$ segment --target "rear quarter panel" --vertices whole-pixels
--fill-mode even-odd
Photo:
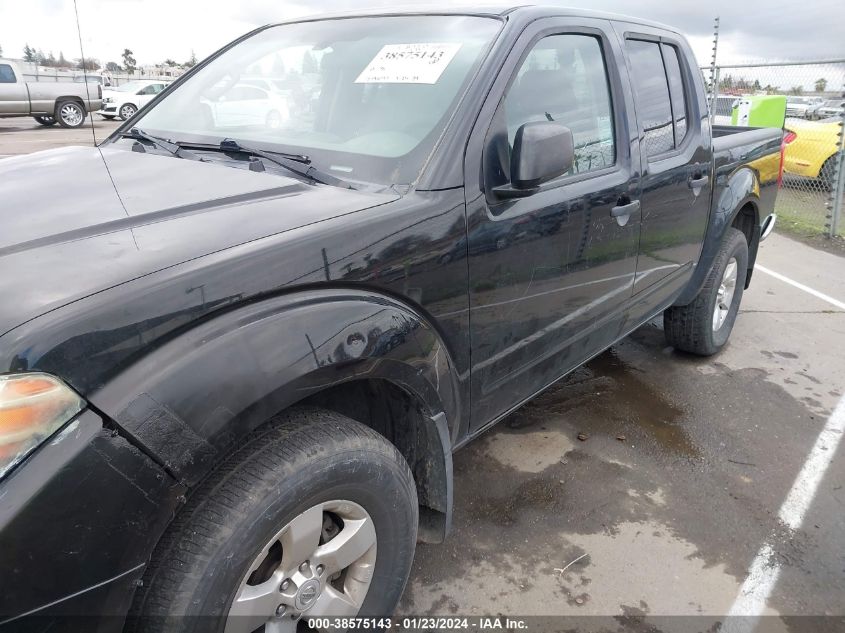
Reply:
[[[778,170],[773,167],[778,165],[782,131],[776,128],[743,128],[714,126],[714,184],[712,206],[702,252],[690,282],[675,301],[675,305],[685,305],[694,299],[701,287],[720,247],[726,231],[733,223],[739,211],[747,206],[754,210],[756,232],[749,245],[749,267],[753,268],[759,239],[761,222],[774,211],[774,205],[778,187],[777,176]]]

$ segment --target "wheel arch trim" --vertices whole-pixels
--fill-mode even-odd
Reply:
[[[700,256],[690,281],[672,305],[687,305],[695,298],[706,280],[707,275],[718,252],[726,231],[732,226],[736,218],[743,209],[750,206],[755,212],[756,237],[749,245],[749,267],[753,267],[760,234],[760,224],[761,186],[757,173],[749,167],[741,167],[729,175],[717,176],[717,184],[723,185],[718,199],[714,199]]]
[[[436,328],[418,311],[392,297],[359,290],[321,289],[274,297],[232,309],[191,327],[149,352],[87,398],[91,404],[114,421],[120,429],[186,485],[195,485],[237,441],[276,413],[328,387],[355,380],[378,379],[393,383],[411,395],[430,421],[442,415],[444,432],[437,431],[444,454],[450,453],[460,426],[460,406],[454,362]]]

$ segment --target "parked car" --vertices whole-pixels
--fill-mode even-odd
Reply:
[[[836,154],[840,141],[841,120],[838,116],[814,122],[788,121],[785,138],[786,148],[784,158],[784,172],[800,176],[819,179],[824,187],[829,188],[835,183]]]
[[[78,75],[73,78],[74,83],[80,83],[97,84],[103,87],[104,89],[112,86],[112,80],[109,75],[97,74],[87,74],[83,75]]]
[[[416,541],[442,542],[452,521],[452,452],[601,351],[660,314],[669,345],[693,354],[713,355],[726,345],[751,278],[760,241],[772,227],[778,174],[764,180],[749,161],[779,162],[783,130],[708,125],[705,87],[692,50],[680,32],[650,22],[566,8],[524,7],[373,14],[283,23],[254,31],[204,61],[97,147],[56,150],[0,160],[6,221],[0,239],[0,466],[0,618],[10,630],[60,630],[72,614],[84,614],[86,631],[293,631],[316,616],[389,615],[397,604],[411,567]],[[263,122],[234,129],[197,114],[249,70],[268,67],[283,58],[287,72],[311,71],[322,82],[313,107],[292,111],[284,125],[269,131]],[[472,240],[514,226],[520,239]],[[463,240],[465,256],[442,258]],[[538,230],[520,230],[526,216]]]
[[[265,88],[250,84],[240,83],[223,93],[214,101],[206,101],[210,108],[215,125],[220,128],[262,125],[272,129],[280,127],[289,117],[289,100],[287,96],[278,90]]]
[[[168,83],[160,80],[134,80],[113,88],[103,91],[103,106],[98,112],[103,118],[111,120],[117,117],[124,121],[134,116],[137,111],[158,95],[161,91],[165,89]]]
[[[824,99],[820,97],[811,97],[787,96],[786,117],[794,117],[812,119],[816,117],[818,110],[824,102]]]
[[[818,109],[816,114],[817,118],[842,117],[845,110],[845,98],[840,98],[838,99],[831,99],[824,102]]]
[[[88,91],[86,86],[71,82],[26,82],[17,64],[9,60],[0,60],[0,118],[9,117],[32,117],[39,123],[46,126],[58,124],[67,128],[76,128],[83,125],[89,112],[100,108],[102,92],[98,86],[96,91]]]

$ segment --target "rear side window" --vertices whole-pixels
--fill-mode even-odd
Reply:
[[[14,72],[10,65],[6,64],[0,64],[0,83],[16,83],[16,77]]]
[[[659,43],[639,40],[627,40],[626,45],[633,75],[632,79],[638,116],[644,129],[644,148],[647,156],[651,157],[671,150],[675,147],[669,86]]]
[[[679,147],[686,135],[687,127],[687,108],[683,80],[678,49],[674,46],[663,44],[662,48],[671,97],[671,102],[675,131],[675,147]]]

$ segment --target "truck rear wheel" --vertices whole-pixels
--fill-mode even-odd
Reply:
[[[688,305],[671,307],[664,311],[664,331],[667,342],[677,349],[698,355],[707,356],[717,353],[726,343],[732,330],[739,308],[747,275],[748,257],[748,246],[744,234],[732,226],[727,231],[718,254],[703,286],[694,300]]]
[[[60,101],[56,106],[55,117],[61,127],[68,128],[76,128],[80,127],[84,124],[86,116],[86,112],[83,106],[78,102],[71,100]]]
[[[418,520],[418,504],[414,479],[402,455],[382,436],[362,424],[338,414],[315,408],[297,408],[281,414],[253,433],[192,495],[158,545],[135,600],[127,629],[134,631],[164,631],[248,633],[265,626],[264,631],[295,631],[299,619],[330,616],[383,615],[392,613],[404,588],[413,558]]]

